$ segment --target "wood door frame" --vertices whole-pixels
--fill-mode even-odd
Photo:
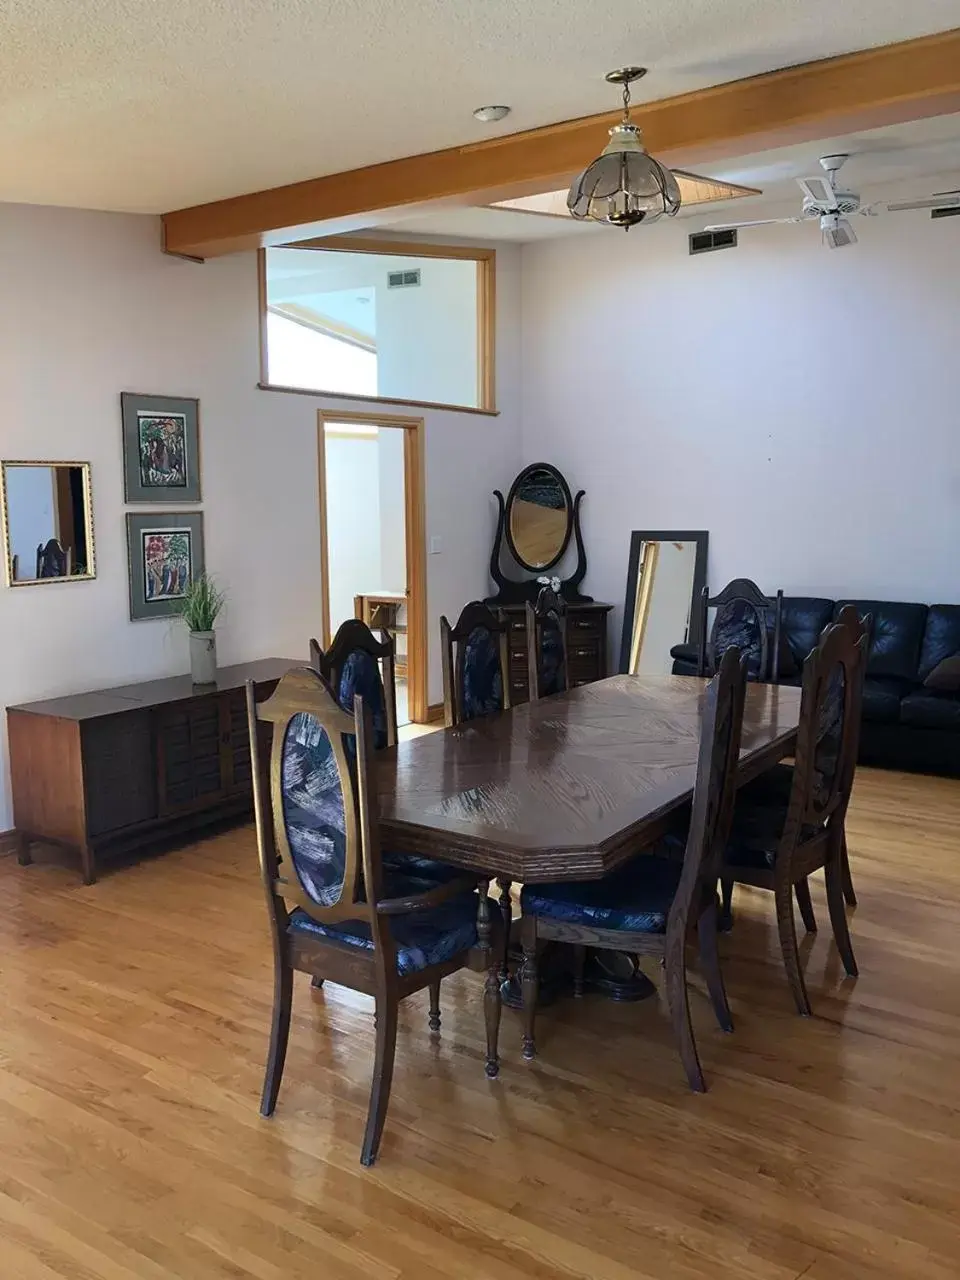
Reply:
[[[404,433],[404,511],[407,590],[407,678],[409,715],[412,723],[427,723],[429,714],[427,615],[424,418],[404,415],[319,409],[317,413],[318,486],[320,524],[320,549],[322,644],[325,649],[331,642],[329,587],[329,562],[326,489],[326,428],[339,423],[368,425],[386,429],[401,429]]]

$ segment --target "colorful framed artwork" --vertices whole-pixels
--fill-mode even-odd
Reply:
[[[121,397],[125,499],[127,503],[199,502],[201,498],[198,400],[124,393]]]
[[[205,564],[202,513],[194,511],[156,513],[128,513],[126,517],[127,532],[130,615],[132,621],[169,617],[176,612],[178,602],[193,579],[203,573]]]

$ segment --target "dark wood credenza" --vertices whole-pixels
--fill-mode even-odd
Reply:
[[[245,681],[254,680],[258,701],[267,696],[295,660],[270,658],[220,669],[216,685],[197,687],[186,675],[8,707],[7,716],[14,817],[21,863],[30,862],[30,843],[40,841],[62,845],[79,853],[85,884],[94,883],[99,857],[107,852],[126,852],[172,836],[189,835],[209,823],[230,818],[244,819],[252,813],[252,776],[245,702]]]
[[[613,606],[608,603],[567,604],[567,627],[569,682],[571,688],[605,678],[607,674],[607,617]],[[509,605],[497,604],[493,606],[509,620],[509,671],[511,704],[516,705],[529,700],[525,604]]]

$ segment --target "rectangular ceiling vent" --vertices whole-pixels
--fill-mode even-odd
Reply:
[[[960,205],[955,206],[948,206],[936,208],[931,211],[931,217],[935,219],[942,218],[960,216]]]
[[[421,283],[421,269],[413,269],[388,272],[387,287],[391,289],[413,287],[419,287]]]
[[[689,235],[689,254],[694,255],[710,252],[721,249],[737,247],[737,229],[728,229],[719,231],[706,231]]]

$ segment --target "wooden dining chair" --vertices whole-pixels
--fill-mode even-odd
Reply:
[[[487,896],[476,894],[476,877],[467,875],[442,885],[389,872],[382,864],[371,744],[372,721],[360,695],[355,698],[353,716],[343,711],[318,673],[306,666],[285,673],[269,700],[257,705],[252,681],[246,685],[260,867],[272,932],[274,959],[274,999],[269,1050],[260,1108],[265,1117],[273,1114],[281,1081],[290,1029],[294,970],[332,980],[374,998],[376,1037],[374,1073],[360,1162],[368,1166],[376,1159],[387,1110],[394,1062],[399,1001],[411,994],[429,988],[429,1029],[439,1031],[441,979],[465,967],[487,965],[492,954],[494,917]],[[489,1074],[497,1059],[496,1035],[499,1022],[499,986],[487,993],[498,1005],[487,1008]],[[272,726],[272,745],[268,756],[261,752],[258,724]]]
[[[725,1031],[734,1029],[722,977],[717,944],[717,878],[732,816],[747,677],[746,658],[730,647],[721,658],[720,669],[704,692],[698,760],[690,823],[685,845],[679,836],[666,837],[661,846],[644,853],[605,880],[525,885],[521,894],[523,955],[521,978],[524,1026],[523,1057],[530,1061],[536,1054],[534,1031],[538,990],[537,954],[540,941],[550,939],[580,946],[658,956],[664,961],[667,1002],[682,1061],[691,1089],[702,1093],[706,1088],[690,1020],[686,966],[686,943],[690,925],[697,924],[702,967],[717,1020]]]
[[[528,665],[529,700],[533,701],[565,691],[569,688],[568,671],[568,648],[566,604],[550,586],[543,586],[534,605],[528,600],[525,605],[525,623]]]
[[[748,655],[749,679],[777,684],[780,669],[781,631],[783,591],[778,591],[776,597],[766,597],[752,579],[738,578],[727,584],[717,596],[711,597],[707,586],[701,593],[698,662],[698,676],[705,677],[715,673],[724,650],[730,646],[737,647]],[[708,614],[711,609],[716,610],[712,628],[708,628]],[[768,621],[773,616],[772,641]]]
[[[365,623],[355,618],[349,618],[342,623],[327,650],[323,651],[315,639],[310,640],[311,666],[325,678],[345,712],[352,713],[353,699],[358,693],[363,698],[372,716],[375,749],[396,746],[397,740],[395,641],[386,632],[382,632],[380,641]]]
[[[509,624],[480,601],[472,601],[465,606],[453,627],[445,616],[440,617],[441,647],[444,696],[445,727],[456,727],[476,718],[510,709],[508,647]]]
[[[809,1016],[811,1007],[800,963],[793,910],[795,894],[807,930],[816,930],[807,877],[817,870],[824,870],[829,913],[837,947],[848,976],[858,976],[844,905],[844,825],[856,768],[868,633],[864,629],[858,638],[846,620],[828,625],[804,665],[797,744],[787,797],[773,789],[746,787],[739,798],[721,872],[724,900],[727,911],[734,882],[772,890],[775,897],[778,930],[787,977],[799,1012]]]

